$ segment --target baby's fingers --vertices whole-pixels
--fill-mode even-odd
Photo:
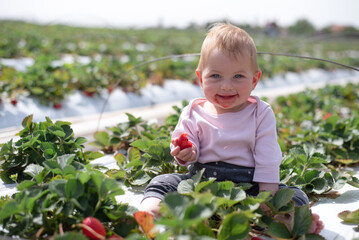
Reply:
[[[188,148],[181,150],[179,154],[178,153],[177,158],[181,159],[181,160],[186,162],[190,162],[195,160],[195,154],[192,148]]]
[[[170,154],[173,156],[176,156],[177,158],[177,156],[180,152],[181,151],[179,146],[175,146],[177,147],[173,148]]]
[[[177,138],[175,138],[171,140],[171,143],[175,146],[179,146],[179,139]]]

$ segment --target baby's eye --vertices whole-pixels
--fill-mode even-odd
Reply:
[[[218,74],[212,74],[211,77],[214,78],[220,78],[220,75]]]
[[[237,74],[233,77],[237,79],[244,77],[242,76],[244,75],[239,74]]]

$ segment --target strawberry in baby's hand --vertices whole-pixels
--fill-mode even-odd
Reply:
[[[188,140],[187,135],[187,133],[183,133],[183,135],[182,133],[178,139],[178,144],[181,150],[185,149],[186,148],[190,148],[192,147],[192,143]]]

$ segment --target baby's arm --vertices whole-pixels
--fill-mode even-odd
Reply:
[[[258,182],[259,188],[259,192],[263,191],[267,191],[271,192],[272,196],[273,195],[278,191],[278,183],[268,183]]]
[[[174,147],[171,152],[171,155],[177,158],[177,161],[181,164],[185,165],[189,162],[192,162],[196,160],[197,151],[195,146],[193,143],[192,146],[193,147],[182,149],[182,151],[178,143],[178,138],[174,138],[171,142],[172,143]]]
[[[271,192],[272,196],[276,195],[275,194],[278,190],[278,184],[276,183],[268,183],[258,182],[259,188],[259,192],[263,191],[267,191]],[[270,212],[270,208],[265,204],[261,204],[261,207],[264,212]]]

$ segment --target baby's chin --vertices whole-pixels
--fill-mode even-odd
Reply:
[[[238,112],[244,109],[249,105],[250,105],[250,102],[246,101],[246,102],[238,104],[239,103],[231,104],[227,104],[229,105],[224,104],[216,103],[214,105],[217,111],[217,113],[223,113]]]

